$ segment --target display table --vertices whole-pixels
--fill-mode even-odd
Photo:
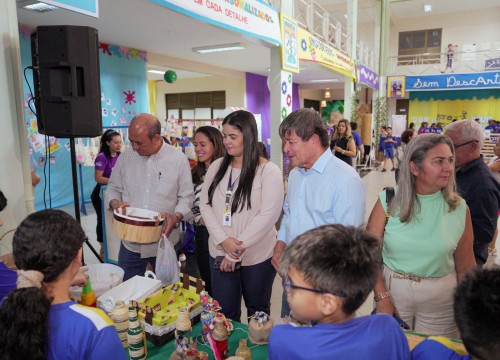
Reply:
[[[248,326],[244,324],[233,322],[234,329],[228,339],[228,356],[234,356],[239,344],[239,340],[248,338]],[[148,350],[147,359],[168,360],[171,354],[174,350],[174,341],[170,341],[170,342],[161,347],[156,346],[149,341],[147,342]],[[249,340],[246,342],[252,353],[252,359],[268,359],[267,349],[267,345],[254,345]],[[197,338],[201,343],[201,323],[199,322],[193,326],[193,339]],[[209,354],[209,359],[215,359],[209,346],[198,344],[197,345],[197,349],[205,352]]]

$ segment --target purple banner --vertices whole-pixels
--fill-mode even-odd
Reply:
[[[367,86],[375,90],[378,90],[379,86],[379,78],[377,74],[368,68],[362,65],[359,65],[359,73],[358,75],[359,83]]]

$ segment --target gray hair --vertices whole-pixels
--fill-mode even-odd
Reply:
[[[290,113],[281,124],[279,128],[279,134],[282,139],[292,131],[304,141],[308,141],[314,134],[318,135],[321,145],[325,148],[329,147],[329,142],[328,133],[324,124],[319,114],[315,110],[302,108]]]
[[[415,215],[420,211],[420,205],[416,191],[416,176],[411,173],[410,162],[413,162],[418,169],[422,169],[422,164],[429,150],[440,144],[447,144],[454,156],[454,149],[453,144],[447,136],[430,133],[428,134],[422,134],[411,140],[406,147],[400,168],[398,188],[394,198],[389,207],[389,214],[392,216],[398,216],[403,223],[410,223],[415,219]],[[441,191],[446,202],[448,203],[450,212],[455,210],[459,203],[460,198],[456,191],[456,187],[454,171],[452,171],[447,185]]]
[[[475,121],[467,120],[461,120],[452,123],[446,126],[445,133],[450,132],[457,134],[463,143],[471,141],[478,141],[479,148],[482,148],[483,144],[484,137],[482,128],[480,124]]]

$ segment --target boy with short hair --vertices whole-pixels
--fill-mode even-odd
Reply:
[[[446,338],[434,336],[428,338],[414,348],[412,352],[412,359],[417,360],[423,359],[428,360],[440,359],[459,360],[467,360],[471,359],[490,360],[499,359],[500,353],[500,268],[478,270],[468,274],[465,278],[457,287],[454,297],[454,316],[463,342],[469,354],[460,353],[455,347],[453,342]]]
[[[383,168],[382,172],[386,172],[386,167],[387,159],[390,159],[392,163],[392,170],[390,171],[395,171],[394,151],[394,147],[397,143],[396,139],[392,134],[392,129],[391,127],[387,127],[386,132],[387,130],[387,134],[384,141],[384,159]]]
[[[283,277],[283,284],[293,317],[299,320],[313,322],[314,326],[295,327],[289,324],[275,326],[271,333],[268,347],[269,359],[409,359],[410,355],[407,341],[404,334],[396,321],[390,315],[382,314],[355,318],[355,312],[363,304],[376,282],[381,262],[381,252],[378,240],[360,229],[338,225],[325,225],[308,231],[294,239],[283,253],[279,267],[280,273]]]

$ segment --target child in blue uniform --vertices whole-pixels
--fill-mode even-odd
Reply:
[[[386,171],[386,167],[387,159],[390,159],[392,163],[392,170],[390,171],[395,171],[394,150],[394,145],[397,144],[396,138],[392,135],[392,129],[391,127],[387,127],[387,134],[384,140],[384,160],[382,173]]]
[[[90,359],[95,360],[128,359],[110,319],[100,310],[79,305],[70,300],[69,295],[70,284],[82,265],[82,246],[86,236],[79,224],[70,215],[58,210],[44,210],[30,215],[19,225],[14,235],[13,244],[13,252],[17,269],[17,288],[6,297],[0,309],[0,328],[2,332],[0,339],[0,359]]]
[[[393,317],[383,314],[355,318],[355,312],[364,302],[375,285],[381,262],[381,252],[378,240],[360,229],[338,225],[326,225],[308,231],[296,238],[284,251],[278,268],[283,278],[283,285],[293,317],[299,320],[316,323],[315,325],[296,327],[289,324],[275,326],[271,332],[268,348],[270,359],[345,359],[396,359],[403,360],[411,358],[405,335]]]
[[[454,317],[464,344],[469,353],[469,355],[459,350],[454,342],[446,338],[434,336],[428,338],[414,348],[412,352],[412,360],[436,360],[440,359],[459,360],[472,360],[477,359],[488,360],[500,359],[500,268],[488,269],[478,270],[467,275],[463,281],[458,285],[454,295]]]

